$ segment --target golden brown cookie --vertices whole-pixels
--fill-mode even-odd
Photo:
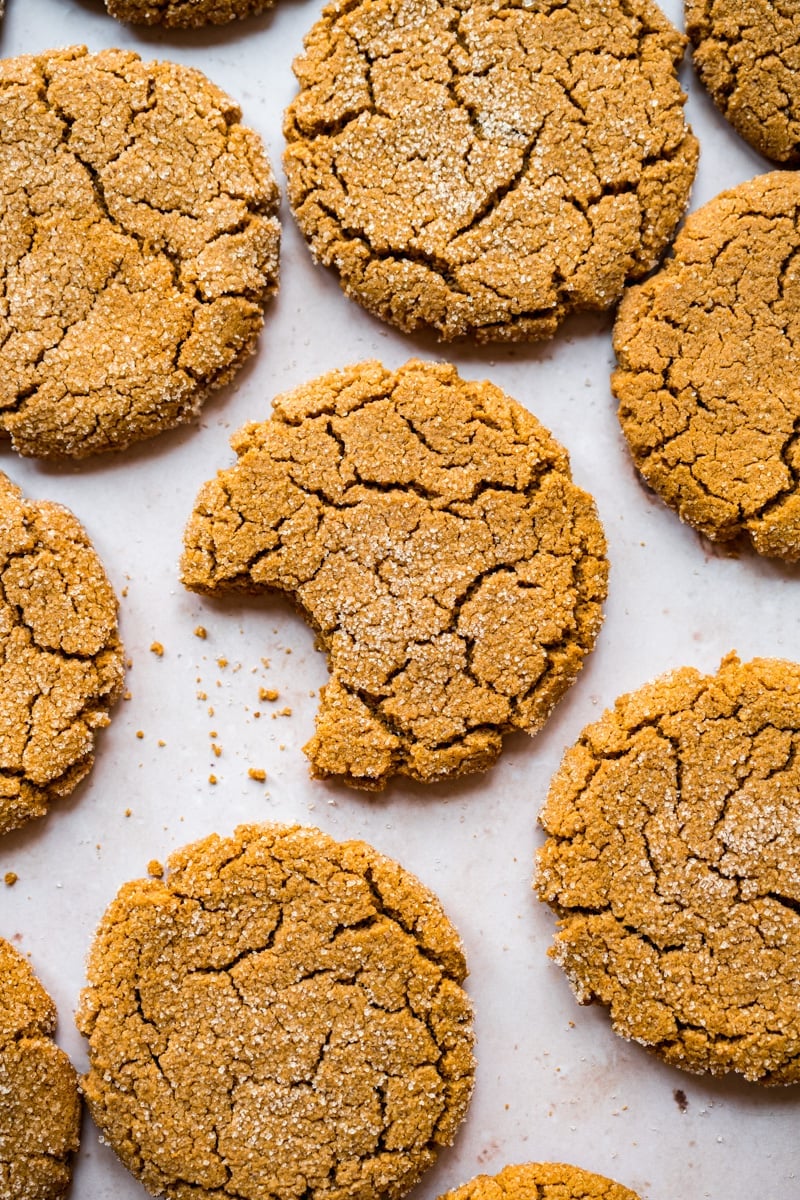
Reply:
[[[412,361],[393,374],[373,360],[332,373],[277,399],[269,422],[248,425],[232,440],[240,461],[202,488],[184,538],[183,583],[208,594],[230,588],[288,592],[313,626],[329,659],[331,679],[322,692],[315,736],[306,748],[313,774],[368,788],[381,788],[393,772],[428,781],[488,767],[500,752],[503,734],[517,728],[534,734],[574,678],[598,634],[607,578],[604,536],[591,498],[571,482],[567,454],[528,411],[487,382],[462,381],[453,366]]]
[[[438,1200],[640,1200],[633,1191],[607,1178],[571,1165],[556,1163],[526,1163],[504,1167],[497,1175],[478,1175],[467,1183],[444,1194]]]
[[[0,202],[4,214],[0,255],[0,426],[23,455],[78,456],[122,447],[190,419],[210,389],[228,381],[255,346],[266,301],[276,290],[278,258],[277,189],[257,134],[239,124],[239,108],[198,71],[171,63],[143,63],[133,51],[107,50],[94,54],[75,48],[0,62]]]
[[[684,667],[621,699],[567,751],[540,818],[549,838],[540,852],[536,889],[560,917],[552,955],[566,973],[579,1001],[608,1004],[615,1032],[645,1044],[672,1065],[696,1072],[736,1072],[767,1085],[800,1082],[800,842],[795,834],[800,820],[800,664],[761,658],[744,664],[729,654],[714,677]]]
[[[483,341],[550,337],[566,314],[577,309],[606,309],[618,299],[626,280],[641,277],[656,263],[685,208],[697,161],[697,144],[683,120],[683,99],[675,74],[685,43],[651,0],[542,0],[522,5],[509,0],[356,0],[328,6],[306,40],[306,53],[294,63],[301,90],[287,112],[285,163],[293,212],[317,259],[338,271],[344,291],[378,316],[407,330],[432,326],[445,340],[470,334]]]
[[[76,1074],[67,1056],[51,1041],[56,1025],[56,1008],[26,961],[6,940],[0,938],[0,1123],[0,1194],[4,1200],[56,1200],[66,1194],[71,1179],[71,1154],[78,1150],[80,1111]]]
[[[612,379],[621,424],[636,465],[650,486],[685,520],[711,539],[724,541],[744,532],[759,553],[792,561],[800,557],[800,395],[797,388],[797,358],[800,347],[800,175],[774,171],[723,193],[688,218],[666,263],[652,278],[625,293],[614,328],[614,344],[619,366]]]
[[[71,792],[93,765],[95,732],[109,723],[108,712],[120,695],[123,677],[123,652],[117,629],[117,601],[102,566],[81,525],[68,510],[54,503],[25,501],[19,489],[0,472],[0,835],[44,814],[52,801]]]
[[[800,9],[793,0],[685,0],[686,28],[694,47],[693,60],[698,73],[717,106],[734,127],[754,148],[775,161],[791,165],[800,164]]]
[[[104,0],[109,14],[121,20],[136,24],[154,25],[159,24],[169,27],[185,28],[198,27],[207,24],[224,24],[236,19],[259,14],[271,6],[274,0]]]
[[[177,1200],[196,1195],[244,1200],[360,1200],[371,1196],[394,1200],[405,1194],[453,1137],[469,1103],[474,1071],[470,1002],[461,987],[466,971],[461,944],[435,896],[406,871],[362,842],[338,843],[316,829],[278,825],[250,826],[225,839],[214,835],[172,854],[167,878],[125,884],[104,916],[89,958],[89,986],[83,994],[77,1024],[89,1040],[90,1072],[81,1083],[93,1117],[123,1162],[151,1192]]]

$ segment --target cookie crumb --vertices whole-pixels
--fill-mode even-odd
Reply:
[[[207,631],[205,627],[199,624],[194,630],[194,636],[203,640],[207,639]]]
[[[219,758],[222,754],[222,747],[213,742],[211,748],[215,756],[215,757]]]
[[[157,742],[158,747],[162,748],[166,746],[166,744],[165,740],[159,738],[158,743]]]
[[[127,818],[131,817],[132,813],[132,811],[129,807],[124,810],[124,816]]]
[[[137,730],[135,736],[139,739],[143,739],[145,735],[143,730]]]
[[[7,887],[12,887],[15,885],[19,878],[16,872],[12,871],[7,871],[4,876],[4,881]]]
[[[259,700],[264,701],[274,701],[278,699],[279,695],[279,691],[276,689],[259,688]]]
[[[158,859],[153,859],[148,862],[147,869],[148,875],[157,878],[163,878],[164,874],[164,868],[162,863]]]
[[[264,782],[267,778],[265,770],[258,768],[250,768],[248,771],[249,778],[259,782]]]
[[[150,650],[155,656],[162,657],[164,653],[164,648],[163,644],[158,641],[153,641],[150,646]]]
[[[209,698],[205,691],[199,691],[196,693],[196,697],[198,700],[205,701]]]
[[[216,775],[210,773],[208,779],[209,784],[215,785],[218,781]]]
[[[224,670],[228,665],[228,659],[224,657],[219,657],[216,661],[219,668]]]

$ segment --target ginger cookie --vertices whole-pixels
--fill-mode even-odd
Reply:
[[[795,2],[780,3],[775,0],[685,0],[686,30],[694,46],[693,60],[700,78],[719,109],[743,138],[768,158],[791,166],[800,163],[800,12]]]
[[[123,886],[102,920],[89,960],[89,985],[82,997],[77,1024],[89,1040],[90,1071],[81,1084],[93,1117],[123,1162],[153,1194],[178,1199],[190,1194],[260,1200],[400,1198],[452,1139],[469,1103],[474,1071],[471,1004],[461,986],[466,973],[461,943],[434,895],[402,868],[361,841],[336,842],[316,829],[280,825],[242,826],[228,839],[214,835],[172,854],[166,879],[141,880]]]
[[[379,317],[408,331],[432,327],[444,340],[471,335],[482,341],[550,337],[568,312],[607,308],[617,300],[627,280],[641,277],[655,265],[685,208],[697,161],[697,142],[685,124],[676,70],[686,42],[650,0],[538,0],[522,5],[509,0],[356,0],[329,5],[305,41],[306,51],[294,64],[301,91],[287,111],[285,164],[293,212],[318,261],[336,269],[345,292]]]
[[[44,814],[52,801],[71,792],[92,766],[96,730],[108,724],[108,711],[120,695],[123,677],[123,653],[117,630],[117,602],[102,566],[81,525],[69,511],[54,503],[26,501],[6,476],[0,473],[0,835]]]
[[[428,782],[491,766],[511,729],[535,733],[576,675],[599,630],[607,581],[604,536],[591,498],[571,482],[567,453],[527,410],[487,382],[467,382],[449,365],[411,361],[393,374],[374,361],[336,371],[275,400],[272,419],[245,427],[232,440],[240,461],[202,488],[186,531],[181,573],[186,587],[209,594],[228,589],[287,592],[314,628],[328,657],[331,677],[321,696],[315,735],[306,748],[313,776],[379,789],[394,772]]]
[[[104,0],[109,14],[123,21],[135,24],[155,25],[160,24],[166,27],[187,28],[198,27],[208,24],[225,24],[235,19],[260,14],[272,5],[273,0]]]
[[[526,1163],[504,1167],[497,1175],[478,1175],[467,1183],[442,1195],[438,1200],[640,1200],[633,1191],[607,1178],[571,1165],[556,1163]]]
[[[794,172],[772,172],[724,192],[688,218],[668,261],[653,277],[624,295],[613,334],[618,365],[612,381],[622,427],[636,465],[648,484],[686,521],[711,539],[723,541],[744,533],[758,553],[793,561],[800,557],[800,398],[796,386],[800,340],[800,180]]]
[[[3,241],[0,253],[0,425],[20,454],[78,457],[125,446],[183,422],[195,414],[210,389],[227,382],[256,344],[266,301],[276,290],[278,259],[277,188],[257,134],[240,124],[238,107],[198,71],[171,63],[143,63],[133,51],[107,50],[94,54],[75,48],[0,62],[0,190],[3,208]]]
[[[80,1107],[76,1074],[67,1056],[51,1041],[56,1025],[56,1009],[26,960],[6,940],[0,938],[0,1139],[0,1194],[4,1200],[57,1200],[67,1193],[71,1177],[71,1156],[79,1147]]]
[[[735,1073],[768,1085],[800,1082],[800,843],[794,833],[800,821],[800,664],[761,658],[744,664],[729,654],[715,676],[684,667],[622,698],[569,749],[554,779],[540,819],[549,837],[540,853],[535,889],[556,911],[560,924],[550,953],[565,972],[579,1001],[607,1004],[615,1032],[646,1045],[672,1065],[696,1072]]]

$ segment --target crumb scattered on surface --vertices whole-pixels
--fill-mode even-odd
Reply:
[[[158,657],[162,657],[164,653],[164,649],[163,644],[155,640],[150,647],[151,652]]]
[[[473,1081],[471,1006],[461,986],[466,972],[461,943],[433,894],[409,874],[362,842],[337,843],[315,829],[249,825],[228,838],[213,836],[171,855],[166,880],[141,880],[124,886],[103,919],[89,959],[89,985],[82,997],[77,1024],[89,1041],[90,1073],[81,1081],[94,1120],[123,1161],[152,1193],[178,1195],[187,1178],[208,1197],[235,1195],[243,1200],[323,1200],[334,1178],[341,1200],[376,1195],[400,1199],[451,1140],[467,1108]]]
[[[265,770],[258,768],[250,768],[248,771],[248,777],[259,782],[264,782],[267,776]]]
[[[259,700],[264,701],[274,701],[278,699],[279,695],[279,690],[272,688],[265,688],[261,687],[259,690]]]
[[[13,871],[7,871],[4,876],[5,885],[12,888],[18,881],[18,874]]]
[[[218,781],[215,774],[211,773],[208,777],[209,784],[216,785]]]
[[[649,0],[565,0],[561,3],[518,4],[512,0],[432,0],[428,3],[355,0],[330,4],[305,40],[305,53],[293,64],[301,90],[287,111],[285,166],[293,212],[318,261],[337,270],[345,292],[376,315],[404,329],[433,328],[444,338],[514,339],[551,336],[569,311],[607,308],[617,300],[627,279],[640,278],[656,264],[685,208],[697,163],[697,142],[684,123],[682,91],[676,73],[686,41]]]
[[[207,631],[205,627],[199,624],[194,631],[195,636],[201,639],[207,639]]]
[[[145,735],[143,730],[137,730],[135,735],[137,739],[143,739]]]
[[[68,510],[54,503],[27,501],[6,476],[0,473],[0,719],[0,835],[44,815],[52,802],[69,794],[92,767],[96,732],[109,723],[109,711],[123,690],[123,653],[117,630],[117,601],[102,566],[81,525]]]
[[[549,836],[540,853],[536,889],[560,917],[552,955],[565,971],[579,1001],[608,1004],[615,1031],[645,1044],[672,1065],[698,1072],[736,1072],[767,1085],[800,1082],[800,843],[790,834],[800,819],[800,664],[761,658],[744,664],[729,654],[714,677],[684,667],[617,701],[616,706],[584,731],[555,776],[540,820]]]
[[[382,787],[395,771],[428,781],[490,766],[500,752],[503,734],[516,728],[535,733],[577,673],[597,634],[606,587],[605,542],[592,500],[571,482],[567,454],[529,412],[490,384],[463,381],[451,365],[411,362],[394,374],[372,361],[332,373],[276,400],[272,420],[247,426],[233,439],[240,462],[203,487],[186,531],[182,573],[186,586],[209,594],[231,588],[291,592],[314,627],[328,655],[331,677],[321,696],[315,736],[306,748],[313,774],[368,788]]]
[[[164,873],[164,868],[162,863],[156,859],[151,859],[147,866],[148,875],[159,879],[163,877]]]

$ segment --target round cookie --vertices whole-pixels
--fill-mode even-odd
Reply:
[[[67,1056],[51,1041],[56,1025],[56,1007],[35,976],[26,959],[0,937],[0,1149],[0,1194],[4,1200],[57,1200],[67,1193],[71,1177],[71,1156],[79,1147],[80,1107],[76,1074]]]
[[[120,695],[123,678],[123,652],[117,629],[117,602],[102,566],[81,525],[68,510],[54,503],[25,501],[19,489],[0,472],[0,835],[44,814],[51,802],[70,793],[93,766],[95,731],[109,724],[108,711]]]
[[[260,14],[272,5],[273,0],[105,0],[107,10],[111,16],[130,23],[152,25],[160,24],[166,27],[187,28],[199,27],[208,24],[224,24],[236,19]]]
[[[466,970],[460,941],[436,898],[411,875],[361,841],[338,843],[314,828],[266,825],[240,827],[229,839],[213,835],[171,855],[168,878],[125,884],[105,914],[89,958],[89,985],[82,997],[77,1024],[89,1040],[90,1073],[81,1081],[93,1117],[123,1162],[153,1194],[179,1200],[189,1194],[243,1200],[361,1200],[372,1196],[395,1200],[409,1190],[452,1137],[467,1108],[473,1081],[471,1006],[461,986]]]
[[[287,111],[285,164],[292,208],[317,260],[338,270],[343,290],[377,316],[406,330],[434,328],[444,340],[472,334],[481,341],[549,337],[571,310],[607,308],[617,300],[626,280],[641,277],[655,265],[685,208],[696,166],[697,144],[684,122],[683,99],[675,73],[685,42],[651,0],[551,0],[521,5],[508,0],[358,0],[328,6],[306,40],[306,53],[294,63],[301,91]]]
[[[649,1047],[670,1064],[695,1072],[736,1073],[768,1085],[800,1082],[800,844],[794,832],[800,821],[800,664],[761,658],[744,664],[730,654],[714,676],[684,667],[622,698],[569,749],[552,783],[540,820],[549,837],[540,853],[535,888],[560,919],[551,955],[564,970],[579,1001],[608,1004],[614,1031]]]
[[[277,188],[257,135],[239,123],[239,108],[198,71],[171,63],[143,63],[133,51],[72,49],[0,62],[0,205],[4,214],[0,277],[4,299],[0,315],[0,426],[21,454],[45,456],[80,456],[125,446],[183,422],[195,414],[209,390],[229,380],[256,344],[266,301],[276,290],[278,259]]]
[[[794,3],[781,4],[771,0],[685,0],[686,30],[694,46],[693,60],[700,78],[720,110],[743,138],[767,157],[790,166],[800,164],[800,11]]]
[[[504,1167],[497,1175],[478,1175],[467,1183],[442,1195],[438,1200],[640,1200],[633,1191],[607,1178],[571,1165],[556,1163],[526,1163]]]
[[[744,533],[759,553],[792,561],[800,557],[800,396],[796,387],[800,324],[800,176],[793,172],[772,172],[724,192],[690,216],[674,244],[672,255],[655,275],[624,295],[613,332],[618,365],[611,384],[619,403],[619,418],[637,467],[650,486],[686,521],[711,539],[723,541]]]
[[[427,782],[489,767],[500,752],[503,734],[518,728],[534,734],[577,673],[598,632],[607,580],[604,537],[592,499],[571,482],[567,453],[527,410],[489,383],[462,381],[453,366],[411,361],[393,374],[373,360],[327,375],[276,400],[271,420],[247,426],[232,439],[240,461],[202,488],[187,528],[181,575],[186,586],[208,594],[231,588],[282,591],[290,595],[316,631],[328,657],[331,678],[321,695],[315,735],[306,748],[313,776],[379,789],[394,772]]]

